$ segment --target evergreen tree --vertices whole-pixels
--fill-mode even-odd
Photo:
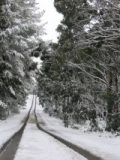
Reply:
[[[0,99],[8,105],[10,110],[14,112],[18,111],[19,107],[19,105],[23,105],[25,101],[25,99],[30,81],[29,66],[31,62],[31,60],[29,56],[31,52],[39,43],[40,39],[40,35],[42,34],[43,30],[43,26],[42,26],[40,21],[42,16],[44,12],[38,13],[37,10],[34,14],[34,11],[36,6],[35,1],[31,1],[29,0],[25,1],[21,0],[14,0],[10,1],[2,1],[0,4],[0,90],[2,91],[0,94]]]

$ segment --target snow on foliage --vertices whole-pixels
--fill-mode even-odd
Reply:
[[[12,79],[13,77],[13,75],[9,70],[5,70],[4,73],[5,77],[9,78],[7,79]]]
[[[0,100],[0,107],[3,107],[1,108],[6,109],[7,107],[7,106],[4,102]]]
[[[37,11],[37,9],[36,5],[37,5],[34,0],[26,0],[28,1],[22,0],[10,0],[6,1],[3,0],[4,3],[0,3],[0,85],[0,90],[2,90],[2,94],[1,92],[0,97],[6,100],[6,103],[9,103],[9,106],[12,111],[16,106],[16,109],[19,104],[24,104],[26,95],[25,91],[26,89],[27,83],[31,83],[30,82],[29,66],[31,61],[29,55],[34,46],[36,47],[39,44],[40,40],[40,35],[42,34],[43,28],[42,24],[41,23],[41,18],[43,14],[43,12],[39,11],[34,13],[35,9]],[[16,99],[17,97],[17,100],[13,100]],[[39,21],[39,26],[38,24]],[[8,97],[10,98],[5,98]]]
[[[14,90],[11,85],[10,87],[9,85],[9,89],[11,93],[11,94],[15,96],[16,95]]]

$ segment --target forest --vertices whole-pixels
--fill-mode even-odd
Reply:
[[[120,4],[118,0],[109,0],[111,1],[103,0],[71,0],[54,0],[54,5],[59,13],[63,14],[63,19],[56,30],[60,33],[57,43],[50,43],[48,49],[46,49],[46,52],[43,52],[41,58],[43,63],[38,80],[38,93],[40,98],[40,102],[46,109],[49,113],[63,119],[66,112],[70,118],[75,123],[83,124],[89,121],[92,130],[96,131],[96,130],[119,131],[120,129],[120,69]],[[104,123],[104,127],[100,127],[100,123]]]
[[[83,124],[89,122],[92,131],[99,131],[103,130],[112,131],[120,131],[120,61],[120,1],[118,0],[54,0],[54,6],[59,13],[63,15],[63,18],[57,28],[57,32],[59,33],[58,42],[54,43],[50,41],[48,42],[41,39],[41,35],[44,34],[44,25],[41,20],[44,15],[44,11],[38,12],[35,0],[0,0],[0,117],[2,120],[2,109],[7,110],[7,116],[12,113],[18,113],[20,109],[24,104],[28,94],[37,88],[36,93],[39,98],[39,102],[50,116],[58,117],[64,121],[65,116],[67,115],[72,123]],[[39,58],[42,62],[41,68],[37,67],[37,63],[33,61],[33,57]],[[104,123],[104,127],[100,127],[100,123]]]

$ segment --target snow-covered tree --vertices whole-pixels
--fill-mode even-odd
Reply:
[[[9,1],[4,1],[0,2],[0,90],[3,90],[0,94],[0,99],[4,102],[8,104],[10,109],[14,111],[18,108],[19,104],[20,104],[24,103],[26,92],[28,88],[26,88],[27,84],[25,83],[30,82],[29,67],[31,61],[29,56],[33,49],[38,45],[40,41],[40,37],[43,32],[43,26],[41,23],[41,17],[43,16],[44,12],[38,12],[37,7],[35,1],[27,0],[7,0]]]
[[[104,1],[96,0],[92,1],[86,0],[78,1],[80,0],[69,0],[65,1],[61,0],[55,0],[54,3],[56,8],[58,12],[62,13],[64,17],[62,21],[57,30],[60,34],[59,40],[57,44],[53,44],[52,53],[49,59],[44,59],[43,64],[44,69],[42,74],[45,78],[43,87],[44,93],[47,93],[47,100],[52,101],[52,105],[55,105],[57,109],[62,107],[63,113],[67,111],[68,113],[72,114],[76,121],[79,122],[83,119],[86,120],[90,119],[91,123],[92,129],[98,129],[100,124],[97,124],[98,119],[103,119],[106,123],[106,129],[111,130],[118,130],[120,126],[120,121],[119,94],[119,85],[120,81],[119,64],[119,46],[120,48],[119,41],[120,11],[119,2],[118,0],[112,1],[114,0],[109,1],[103,0]]]

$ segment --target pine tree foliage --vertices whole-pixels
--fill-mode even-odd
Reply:
[[[43,32],[43,26],[40,21],[42,16],[43,16],[44,12],[38,12],[36,6],[37,8],[35,1],[33,0],[11,0],[5,1],[7,0],[2,0],[0,3],[0,88],[1,92],[0,94],[0,98],[3,102],[7,104],[10,110],[16,112],[19,108],[16,106],[23,105],[25,100],[27,88],[26,86],[27,82],[30,82],[29,67],[31,61],[29,56],[34,47],[38,45],[40,40],[40,36]]]

